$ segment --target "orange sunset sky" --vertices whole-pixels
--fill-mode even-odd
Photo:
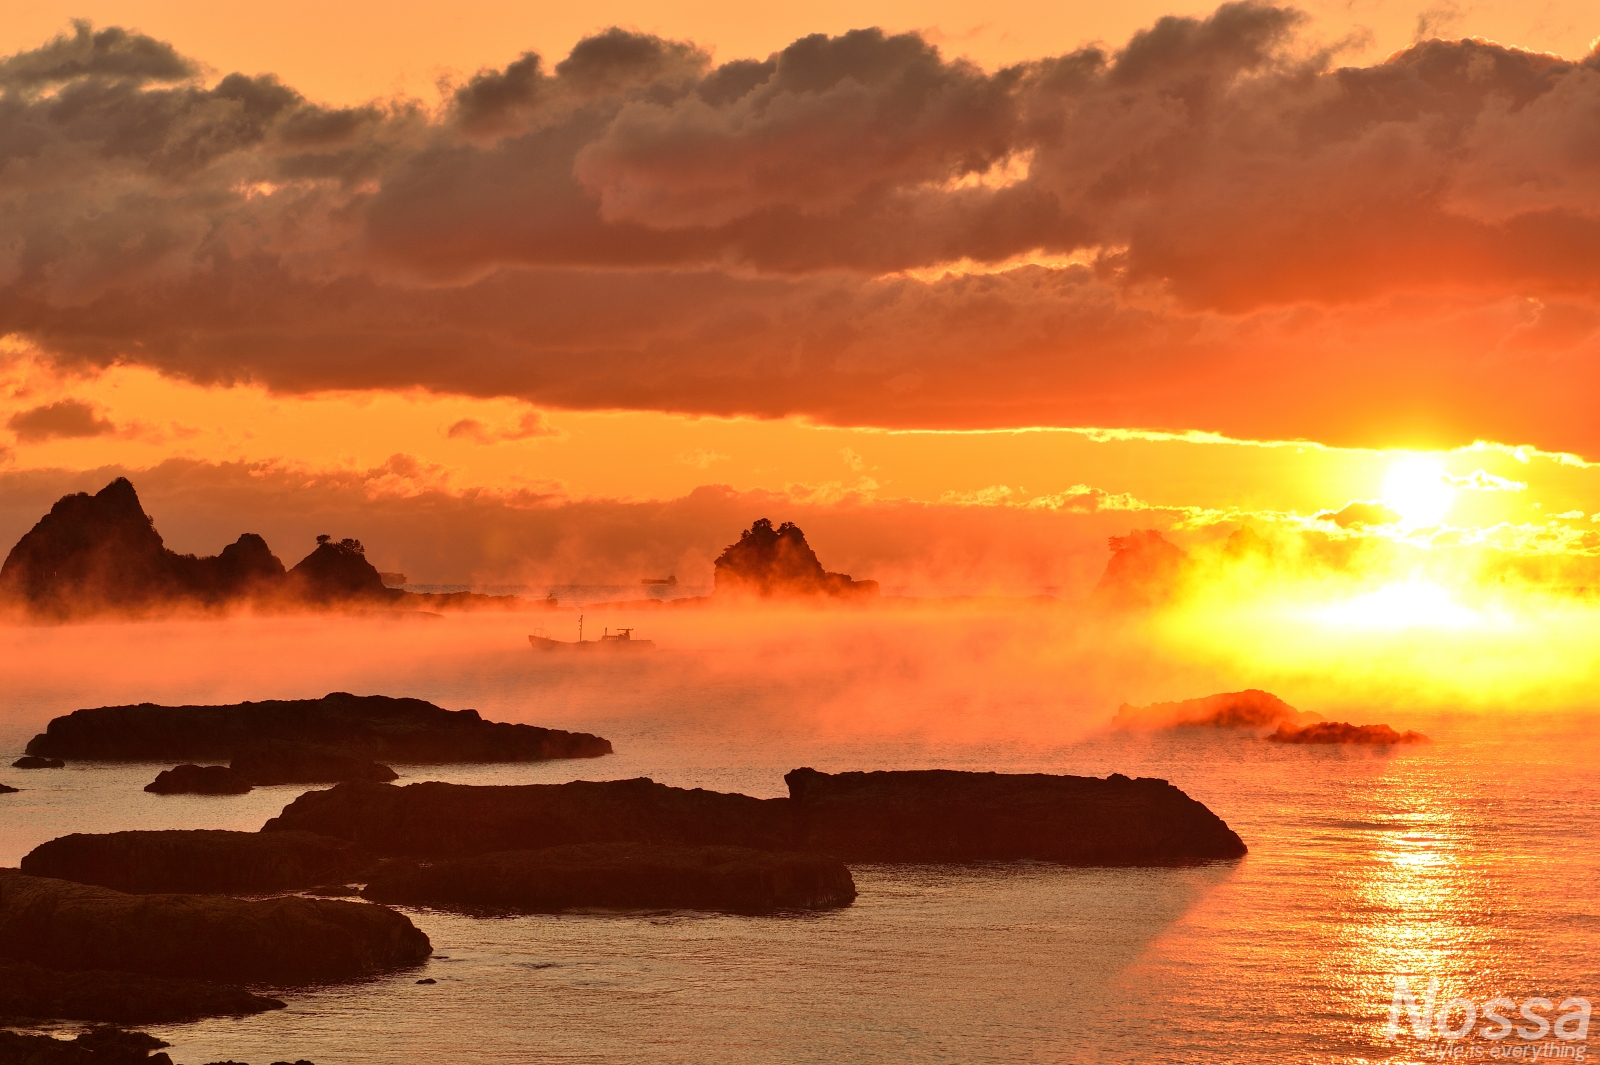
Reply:
[[[1580,2],[1039,5],[958,0],[771,6],[626,0],[602,6],[92,2],[14,4],[0,30],[0,532],[8,548],[59,495],[129,475],[171,547],[205,554],[256,530],[292,565],[320,532],[361,537],[378,567],[436,583],[619,582],[669,573],[708,583],[711,557],[756,516],[800,521],[828,566],[905,589],[1084,595],[1105,563],[1105,536],[1150,527],[1200,549],[1246,524],[1266,535],[1370,546],[1368,557],[1586,589],[1600,528],[1600,95],[1599,17]],[[1381,504],[1388,520],[1332,520],[1352,500]]]

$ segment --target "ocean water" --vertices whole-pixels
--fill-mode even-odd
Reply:
[[[1117,704],[1249,687],[1234,667],[1165,658],[1051,615],[994,609],[956,613],[633,617],[656,653],[533,654],[517,617],[381,620],[252,619],[0,629],[0,752],[16,751],[51,717],[83,705],[305,696],[336,690],[416,695],[497,718],[600,732],[618,752],[601,760],[493,767],[396,767],[407,780],[513,783],[648,776],[670,784],[779,796],[787,769],[956,768],[1163,776],[1220,814],[1252,848],[1241,862],[1174,870],[1067,869],[1031,863],[946,867],[856,866],[857,903],[825,914],[753,918],[694,913],[541,916],[486,920],[408,909],[436,947],[427,965],[355,985],[279,991],[289,1008],[256,1017],[154,1027],[178,1062],[311,1060],[319,1064],[438,1062],[1003,1062],[1428,1061],[1447,1053],[1484,1058],[1523,1043],[1386,1037],[1395,976],[1441,980],[1441,999],[1600,997],[1600,746],[1593,714],[1518,706],[1464,711],[1424,700],[1363,703],[1350,690],[1320,701],[1314,678],[1272,678],[1295,704],[1345,719],[1421,729],[1435,742],[1388,751],[1280,746],[1231,729],[1128,734],[1103,727]],[[256,828],[302,790],[267,787],[237,798],[157,797],[140,790],[164,766],[76,764],[55,772],[0,769],[0,781],[26,790],[0,798],[0,865],[65,832],[161,827]],[[1571,1055],[1587,1043],[1544,1040],[1537,1045]]]

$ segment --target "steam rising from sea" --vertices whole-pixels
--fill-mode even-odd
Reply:
[[[1185,870],[1072,870],[1038,865],[856,869],[861,898],[851,909],[819,916],[757,919],[700,915],[574,915],[483,921],[417,911],[438,952],[423,988],[412,971],[359,986],[288,994],[289,1011],[158,1029],[180,1061],[279,1059],[387,1063],[456,1059],[468,1039],[476,1061],[1212,1061],[1222,1054],[1273,1060],[1423,1060],[1426,1045],[1383,1041],[1394,974],[1440,975],[1447,996],[1600,994],[1599,740],[1584,693],[1594,691],[1593,626],[1581,602],[1548,616],[1474,610],[1470,624],[1370,624],[1371,612],[1325,618],[1291,601],[1247,607],[1214,597],[1128,621],[1062,604],[972,601],[829,610],[585,612],[585,635],[622,624],[659,644],[656,652],[534,654],[524,639],[535,625],[574,639],[574,613],[395,618],[283,617],[0,628],[0,744],[14,752],[52,716],[88,705],[316,696],[331,690],[418,696],[485,716],[597,732],[613,740],[618,754],[598,761],[498,767],[399,767],[403,778],[505,783],[649,776],[666,783],[777,796],[786,769],[952,768],[1164,776],[1226,818],[1252,848],[1240,864]],[[61,833],[139,827],[257,827],[300,790],[268,787],[239,798],[153,797],[140,791],[159,767],[72,766],[61,771],[0,770],[0,781],[27,789],[0,802],[0,864]],[[1436,742],[1392,751],[1272,745],[1233,729],[1127,733],[1105,727],[1118,704],[1180,698],[1258,686],[1333,719],[1422,730]]]

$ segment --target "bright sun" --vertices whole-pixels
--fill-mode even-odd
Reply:
[[[1444,465],[1436,460],[1420,456],[1409,456],[1397,460],[1391,465],[1385,478],[1382,493],[1383,502],[1400,514],[1403,526],[1414,527],[1435,524],[1443,520],[1453,506],[1457,490],[1449,483]]]

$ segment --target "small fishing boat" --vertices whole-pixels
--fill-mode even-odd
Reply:
[[[583,619],[581,615],[579,621],[578,638],[576,642],[559,640],[552,637],[541,627],[527,637],[533,649],[541,651],[563,651],[595,649],[624,651],[653,649],[655,645],[653,641],[633,638],[633,628],[619,628],[613,633],[608,627],[598,641],[586,641],[583,637]]]

